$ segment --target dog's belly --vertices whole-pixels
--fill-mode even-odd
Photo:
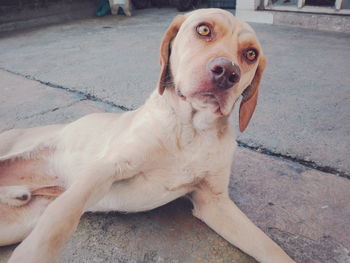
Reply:
[[[135,176],[134,178],[114,184],[108,194],[95,205],[89,208],[88,211],[103,212],[113,211],[128,212],[139,212],[154,209],[188,193],[190,188],[186,185],[173,188],[168,186],[166,181],[162,180],[155,176],[153,177],[147,177],[143,175],[141,176]]]

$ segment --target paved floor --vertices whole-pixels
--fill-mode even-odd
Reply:
[[[262,86],[259,104],[255,115],[246,132],[237,136],[241,146],[234,161],[230,186],[231,197],[248,216],[284,248],[298,262],[350,262],[350,231],[347,223],[350,216],[350,160],[350,112],[349,35],[343,34],[258,24],[253,24],[268,59],[268,65]],[[137,12],[132,18],[110,17],[84,20],[1,36],[0,41],[0,132],[15,127],[29,127],[46,124],[71,121],[88,113],[100,111],[118,112],[140,106],[155,86],[158,75],[158,50],[161,37],[168,24],[177,13],[172,9],[149,9]],[[147,213],[122,215],[118,214],[89,214],[84,216],[78,230],[65,249],[60,262],[255,262],[233,247],[191,216],[191,206],[186,200],[178,200],[166,206]],[[14,247],[0,248],[0,263],[5,262]]]

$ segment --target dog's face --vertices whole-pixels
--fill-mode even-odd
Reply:
[[[196,110],[210,109],[211,112],[219,117],[228,115],[232,112],[235,101],[243,94],[240,110],[240,130],[244,131],[254,111],[256,104],[259,84],[264,67],[265,61],[260,45],[252,28],[247,24],[237,19],[229,12],[219,9],[202,9],[194,11],[183,16],[176,17],[168,29],[163,39],[161,49],[161,60],[162,70],[159,85],[159,92],[162,94],[170,81],[180,99],[185,100]]]

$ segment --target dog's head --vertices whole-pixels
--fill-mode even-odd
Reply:
[[[220,9],[200,9],[187,14],[176,17],[164,35],[161,46],[161,71],[158,89],[162,95],[166,88],[172,87],[180,99],[186,100],[195,110],[210,109],[216,116],[227,116],[232,112],[234,104],[239,97],[243,96],[240,106],[239,115],[239,126],[241,131],[245,130],[254,112],[257,101],[259,84],[265,65],[265,59],[253,29],[247,24],[234,17],[231,13]]]

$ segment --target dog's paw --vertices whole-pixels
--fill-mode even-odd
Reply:
[[[0,202],[8,205],[17,207],[22,206],[28,203],[31,199],[31,193],[28,187],[23,185],[18,185],[20,186],[0,186]]]

